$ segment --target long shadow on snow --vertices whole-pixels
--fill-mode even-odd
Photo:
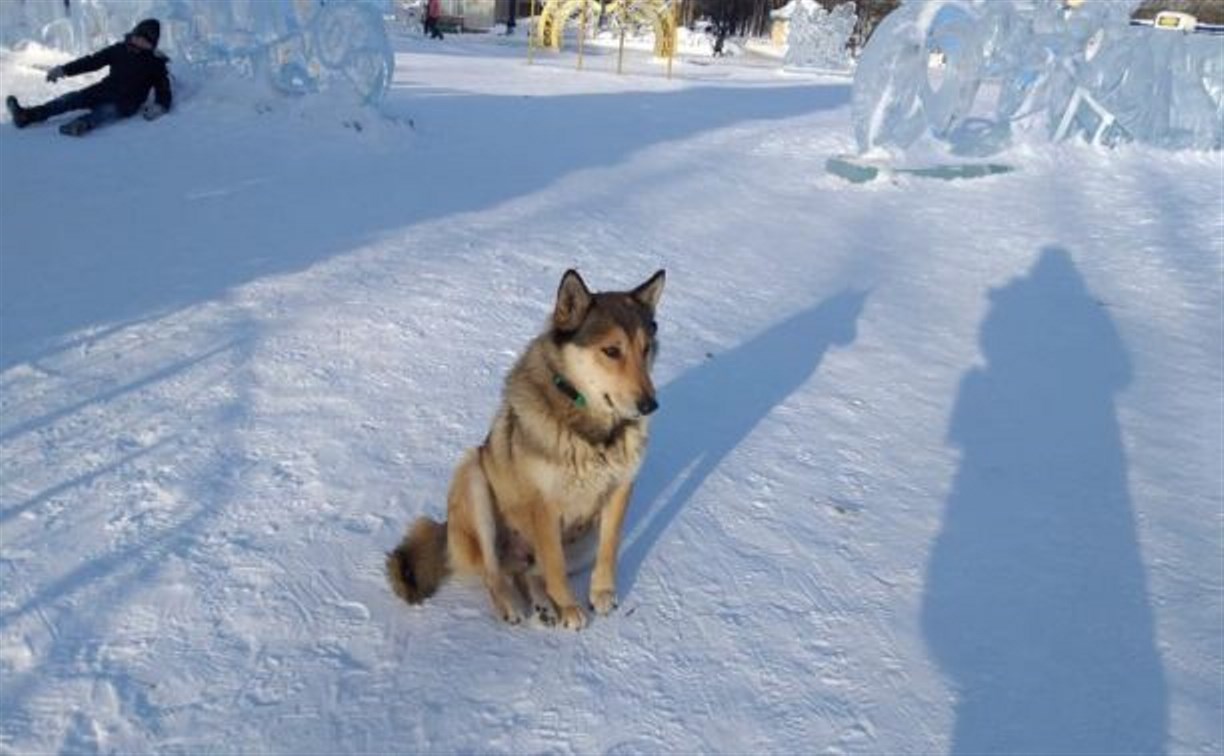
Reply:
[[[815,373],[830,347],[851,344],[856,336],[856,325],[866,300],[867,292],[846,290],[792,316],[725,354],[717,355],[667,384],[660,392],[660,412],[652,422],[649,451],[637,483],[625,524],[626,544],[619,559],[619,586],[624,595],[631,593],[643,563],[661,537],[702,483],[772,410],[806,382]]]
[[[219,297],[231,288],[268,275],[300,270],[378,238],[382,234],[439,218],[484,209],[544,188],[573,171],[618,164],[645,147],[750,120],[789,118],[842,105],[849,99],[846,86],[698,87],[672,92],[539,97],[471,95],[391,101],[388,110],[413,110],[423,135],[388,155],[333,147],[340,140],[362,138],[338,127],[335,140],[323,143],[318,133],[307,130],[304,144],[287,144],[274,121],[267,131],[249,127],[241,139],[210,131],[203,105],[185,103],[180,114],[153,129],[125,122],[72,145],[50,139],[51,130],[0,128],[5,170],[0,172],[0,197],[6,214],[0,244],[0,371],[60,350],[80,329],[112,327]],[[79,190],[45,167],[49,157],[90,178]],[[497,165],[486,177],[461,175],[463,165]],[[170,159],[191,141],[190,160]],[[98,227],[80,227],[78,218],[99,218]]]
[[[0,686],[1,738],[26,728],[40,691],[68,679],[82,678],[93,683],[104,680],[112,684],[122,708],[155,725],[161,711],[148,701],[155,686],[133,675],[133,660],[100,660],[85,666],[82,660],[92,657],[117,619],[135,607],[147,606],[146,591],[158,585],[159,576],[172,558],[188,562],[235,496],[235,459],[242,457],[236,431],[248,423],[250,402],[244,373],[236,373],[237,399],[218,408],[213,419],[220,433],[232,438],[216,445],[231,452],[207,460],[176,507],[174,520],[144,529],[139,538],[107,547],[90,544],[85,553],[65,552],[45,555],[65,568],[61,576],[31,590],[27,599],[10,609],[0,611],[0,629],[8,628],[33,614],[41,618],[41,624],[51,629],[49,643],[39,650],[38,659],[29,669],[9,674]],[[179,449],[182,439],[173,435],[89,473],[60,483],[27,501],[0,513],[0,522],[74,488],[90,484],[122,468]],[[246,368],[254,341],[248,324],[240,324],[234,338],[220,347],[205,350],[199,358],[185,361],[191,366],[226,351],[241,370]],[[76,711],[72,719],[88,722],[88,712]]]
[[[948,433],[963,455],[928,569],[921,624],[928,644],[958,694],[952,753],[1158,753],[1165,749],[1168,719],[1167,687],[1154,639],[1153,622],[1128,488],[1126,462],[1113,396],[1132,379],[1129,358],[1112,320],[1090,293],[1066,250],[1047,247],[1030,273],[991,293],[992,307],[981,328],[981,345],[988,364],[964,376]]]

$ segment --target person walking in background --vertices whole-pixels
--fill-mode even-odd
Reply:
[[[438,24],[441,14],[440,0],[427,0],[425,28],[431,39],[443,39],[443,35],[438,26]]]

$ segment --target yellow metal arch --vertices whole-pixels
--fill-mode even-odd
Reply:
[[[612,0],[603,9],[605,16],[612,18],[622,25],[633,23],[651,23],[655,37],[654,54],[659,57],[668,57],[673,51],[675,40],[675,22],[670,4],[665,0]],[[599,0],[547,0],[541,12],[539,21],[534,28],[536,45],[560,51],[565,28],[571,19],[586,10],[588,19],[597,18],[600,11]]]

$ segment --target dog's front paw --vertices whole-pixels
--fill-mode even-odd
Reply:
[[[507,604],[497,610],[500,617],[503,621],[511,625],[518,625],[523,621],[524,617],[518,607],[511,604]]]
[[[552,627],[556,625],[559,618],[555,605],[550,601],[544,600],[534,605],[534,611],[537,618],[542,624],[548,627]]]
[[[495,614],[503,621],[512,625],[518,625],[524,620],[524,614],[517,600],[512,597],[501,592],[491,592],[490,596]]]
[[[561,623],[564,628],[577,631],[585,627],[587,623],[587,618],[585,613],[581,608],[576,605],[561,607],[560,612]]]
[[[592,590],[589,598],[592,609],[598,614],[602,616],[609,614],[618,607],[617,597],[615,591],[610,589],[604,589],[602,590]]]

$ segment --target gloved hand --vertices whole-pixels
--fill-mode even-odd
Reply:
[[[154,120],[165,114],[167,110],[159,104],[154,102],[144,105],[142,112],[144,119],[150,121]]]
[[[46,81],[53,83],[64,76],[64,72],[62,66],[55,66],[48,71],[46,75]]]

